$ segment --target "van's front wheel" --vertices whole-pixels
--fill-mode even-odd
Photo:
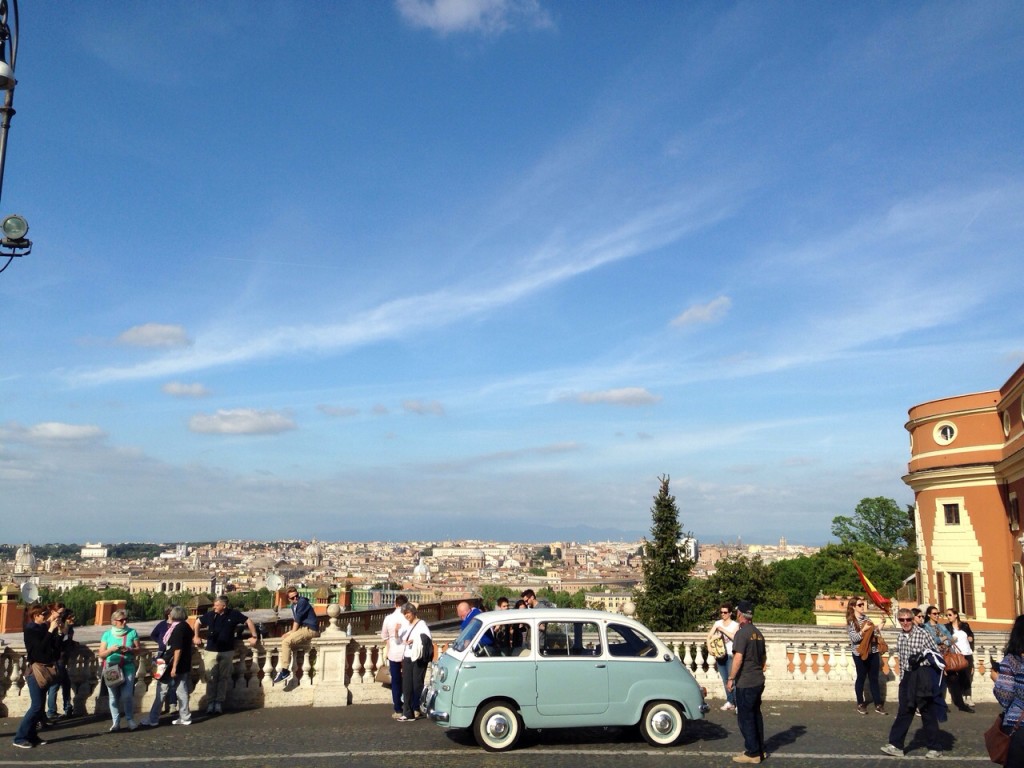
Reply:
[[[665,701],[656,701],[646,705],[639,726],[644,739],[652,746],[661,747],[671,746],[678,742],[682,735],[685,723],[685,717],[677,704]]]
[[[518,741],[523,731],[522,721],[511,702],[505,701],[496,701],[485,704],[478,710],[473,726],[473,730],[476,741],[484,750],[492,752],[500,752],[512,749]]]

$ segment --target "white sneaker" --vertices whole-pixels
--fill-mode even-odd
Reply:
[[[942,757],[942,751],[938,750],[928,750],[924,756],[927,759],[934,759]]]
[[[118,731],[120,727],[120,723],[113,723],[109,729],[110,732],[114,732]]]
[[[725,711],[727,711],[735,709],[734,705],[728,702],[725,702],[720,708],[720,710]]]
[[[192,724],[191,720],[187,721],[183,721],[182,719],[178,718],[173,721],[172,724],[182,726],[188,726]]]
[[[127,721],[128,730],[133,731],[137,729],[138,725],[134,720],[129,718]]]
[[[894,745],[890,743],[887,744],[881,748],[881,751],[886,754],[897,757],[904,757],[904,751]]]

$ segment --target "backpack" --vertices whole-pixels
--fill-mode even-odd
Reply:
[[[421,634],[422,645],[423,649],[420,659],[431,663],[434,659],[434,649],[432,640],[427,634]]]

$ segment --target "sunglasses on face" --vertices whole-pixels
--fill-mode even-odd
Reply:
[[[298,595],[288,595],[288,600],[291,601],[297,601],[298,599]]]
[[[720,613],[722,615],[730,615],[731,612],[727,610],[721,610]]]
[[[901,623],[910,623],[914,621],[913,617],[901,617],[897,619]]]
[[[859,602],[855,604],[858,607],[863,607],[867,604],[863,602]]]

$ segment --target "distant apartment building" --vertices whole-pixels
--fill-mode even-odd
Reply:
[[[148,592],[159,592],[172,594],[184,592],[217,594],[216,590],[217,586],[216,578],[205,572],[164,572],[141,575],[130,579],[129,592],[133,594]]]
[[[953,607],[969,618],[974,629],[1008,630],[1016,617],[1024,612],[1024,533],[1021,529],[1019,498],[1024,494],[1024,364],[997,390],[953,396],[911,407],[906,428],[910,435],[911,458],[903,480],[915,493],[914,521],[919,555],[918,581],[920,601],[946,608]]]
[[[87,542],[80,550],[80,555],[82,559],[103,559],[108,557],[108,548],[99,543],[93,544]]]

